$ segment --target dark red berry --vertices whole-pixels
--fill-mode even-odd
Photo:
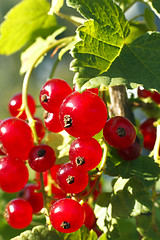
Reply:
[[[39,144],[41,145],[34,146],[31,150],[29,154],[28,160],[30,167],[34,170],[38,172],[43,172],[51,168],[54,164],[56,160],[56,158],[54,150],[49,146],[44,144]]]
[[[83,207],[85,212],[85,216],[84,225],[89,229],[93,229],[96,223],[96,220],[95,215],[92,208],[90,206],[87,202],[84,202],[82,206]]]
[[[67,193],[75,193],[75,194],[80,192],[85,189],[88,183],[88,173],[77,168],[72,165],[73,164],[69,162],[64,164],[63,164],[59,170],[58,169],[57,176],[57,181],[61,189]]]
[[[134,125],[126,118],[121,116],[115,116],[117,117],[110,118],[106,123],[103,130],[103,135],[106,141],[110,146],[121,149],[124,148],[128,147],[130,145],[134,142],[136,137],[136,133]]]
[[[27,167],[26,166],[24,162],[20,160],[9,156],[5,156],[0,159],[0,188],[4,191],[10,193],[16,192],[21,190],[26,184],[28,181],[29,176]]]
[[[19,198],[18,198],[10,201],[7,205],[5,209],[5,211],[4,215],[6,220],[11,227],[18,229],[24,228],[28,226],[31,223],[32,219],[32,208],[30,204],[26,200]]]
[[[157,133],[156,127],[152,124],[157,120],[153,118],[148,118],[150,119],[147,119],[140,124],[139,129],[141,133],[143,136],[143,144],[144,148],[149,149],[147,150],[152,150],[154,146],[156,139],[156,131]]]
[[[151,97],[154,102],[158,104],[160,104],[160,93],[156,91],[154,91],[151,93]]]
[[[151,91],[145,89],[141,86],[139,87],[138,88],[137,92],[138,90],[137,94],[138,92],[138,97],[142,98],[146,98],[151,97],[152,94]]]
[[[60,121],[59,117],[59,113],[50,113],[46,111],[44,115],[44,122],[46,127],[49,131],[57,133],[63,130],[63,128]]]
[[[72,90],[68,83],[63,80],[56,78],[49,80],[43,85],[41,89],[39,99],[40,97],[40,102],[42,106],[46,111],[56,113],[54,112],[59,112],[59,108],[64,98],[72,92]]]
[[[34,141],[31,129],[27,123],[23,120],[16,118],[12,117],[12,118],[5,119],[5,120],[1,122],[0,127],[0,138],[2,145],[3,143],[3,148],[5,152],[6,153],[11,156],[16,157],[20,159],[24,160],[28,159],[28,155],[30,151],[34,145]]]
[[[89,138],[101,131],[101,130],[104,126],[107,119],[107,109],[104,103],[99,96],[90,92],[88,92],[84,91],[83,93],[75,92],[66,97],[62,104],[60,108],[60,120],[63,127],[69,134],[75,137],[85,138]]]
[[[83,207],[76,201],[71,199],[61,199],[54,203],[51,207],[49,217],[50,215],[50,220],[53,227],[60,232],[67,233],[75,232],[76,231],[83,225],[84,219],[85,216]]]
[[[39,187],[35,184],[31,183],[27,183],[29,184],[26,184],[24,188],[19,192],[19,198],[22,198],[29,202],[32,207],[33,213],[38,213],[43,207],[43,197],[42,192],[37,192],[39,191]]]
[[[69,157],[74,166],[78,167],[78,168],[83,170],[88,171],[94,168],[100,163],[102,156],[102,149],[98,141],[93,138],[83,139],[78,138],[73,141],[70,147],[69,153]]]
[[[24,109],[21,113],[20,109],[22,104],[22,93],[18,93],[12,97],[10,101],[8,106],[10,114],[14,117],[17,117],[21,119],[26,120],[27,118],[25,111]],[[27,96],[28,106],[32,115],[34,115],[35,111],[36,111],[35,102],[34,98],[29,94]]]
[[[122,149],[117,149],[118,153],[122,159],[126,160],[127,161],[131,161],[139,157],[141,153],[141,146],[139,142],[135,140],[136,141],[129,146],[129,147]]]

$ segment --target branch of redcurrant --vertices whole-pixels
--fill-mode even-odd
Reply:
[[[55,42],[49,46],[39,54],[30,67],[26,73],[24,79],[22,89],[22,103],[21,110],[25,109],[26,114],[29,122],[29,124],[32,130],[34,136],[34,140],[37,145],[38,143],[38,137],[35,128],[35,121],[32,116],[29,109],[27,101],[27,97],[28,85],[31,74],[35,66],[39,59],[49,51],[60,44],[64,42],[69,43],[73,38],[73,36],[69,37],[68,37],[60,39]]]

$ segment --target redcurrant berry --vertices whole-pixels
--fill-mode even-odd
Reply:
[[[24,228],[28,226],[31,223],[32,219],[32,208],[30,204],[25,200],[20,198],[16,198],[16,199],[11,200],[7,205],[5,209],[5,213],[4,214],[6,220],[11,227],[18,229]]]
[[[76,201],[71,199],[61,199],[54,203],[51,207],[49,217],[50,215],[50,220],[53,227],[60,232],[67,233],[75,232],[76,231],[83,225],[84,219],[85,216],[83,207]]]
[[[39,144],[41,145],[34,146],[31,150],[29,154],[28,162],[29,162],[30,167],[34,170],[38,172],[43,172],[51,168],[54,164],[56,160],[56,158],[54,150],[49,146],[44,144]]]
[[[94,214],[93,210],[87,202],[84,202],[82,206],[83,207],[85,212],[85,216],[84,225],[89,229],[91,229],[95,226],[96,222],[95,214]]]
[[[144,148],[149,149],[147,150],[152,150],[154,146],[156,138],[156,126],[155,128],[153,124],[156,120],[154,118],[151,118],[147,119],[140,124],[139,129],[141,133],[143,136],[143,144]]]
[[[40,97],[40,102],[42,106],[46,111],[56,113],[54,112],[59,112],[59,108],[64,98],[72,92],[72,90],[68,83],[63,80],[55,78],[50,80],[49,80],[43,85],[41,89],[39,99]]]
[[[93,138],[86,139],[82,139],[78,138],[73,141],[70,147],[69,153],[69,157],[74,166],[78,167],[78,168],[83,170],[88,171],[94,168],[100,163],[102,156],[102,149],[98,141]]]
[[[74,137],[89,138],[101,131],[101,130],[104,126],[107,119],[107,109],[104,102],[102,101],[100,97],[93,93],[84,91],[83,93],[75,92],[66,97],[62,104],[60,108],[60,120],[62,125],[67,132]]]
[[[46,111],[44,115],[44,122],[46,127],[49,131],[57,133],[63,130],[63,128],[60,122],[59,115],[60,114],[54,113],[50,113]]]
[[[154,91],[151,93],[151,97],[154,102],[158,104],[160,104],[160,93],[156,91]]]
[[[142,98],[146,98],[151,97],[151,93],[152,95],[151,91],[144,89],[141,85],[140,88],[139,86],[137,90],[138,96],[138,97]]]
[[[67,193],[73,193],[75,194],[80,192],[85,189],[88,183],[88,173],[77,168],[73,166],[71,162],[69,162],[64,164],[63,164],[59,170],[58,169],[57,176],[57,181],[61,189]]]
[[[0,123],[0,139],[3,145],[4,151],[9,155],[24,160],[28,159],[28,155],[30,151],[34,145],[34,141],[31,129],[27,123],[23,120],[16,118],[13,117],[6,119]]]
[[[11,116],[20,118],[21,119],[26,120],[27,118],[25,111],[24,109],[21,113],[20,109],[22,104],[22,93],[17,93],[19,94],[14,95],[11,99],[8,106],[10,114],[11,114]],[[29,94],[27,96],[28,106],[32,115],[34,115],[35,111],[36,111],[35,102],[34,98]]]
[[[19,191],[25,186],[28,181],[29,176],[27,167],[26,166],[24,162],[20,160],[9,156],[5,156],[0,159],[0,186],[3,191],[11,193]]]
[[[110,118],[106,123],[103,130],[103,135],[106,141],[110,146],[121,149],[124,148],[128,147],[130,145],[134,142],[136,137],[136,133],[134,125],[126,118],[121,116],[115,116],[117,117]]]
[[[140,143],[136,140],[135,139],[134,143],[132,143],[129,147],[122,149],[117,149],[119,156],[123,159],[127,161],[131,161],[139,157],[141,153],[141,149],[142,151]]]
[[[19,192],[19,198],[22,198],[29,202],[32,207],[33,213],[38,213],[43,207],[43,197],[42,192],[37,192],[39,191],[39,187],[35,184],[31,183],[27,183],[29,184],[26,184],[24,188]]]

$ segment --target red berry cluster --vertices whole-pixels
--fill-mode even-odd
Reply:
[[[45,83],[40,92],[40,101],[43,107],[47,112],[45,115],[45,124],[49,131],[58,132],[64,130],[72,136],[76,138],[72,143],[70,147],[69,154],[70,161],[61,165],[54,171],[56,165],[50,169],[50,173],[55,182],[58,187],[52,187],[52,191],[55,199],[59,198],[62,194],[77,194],[82,193],[90,182],[88,171],[93,169],[100,163],[102,156],[102,150],[99,142],[92,137],[103,129],[104,126],[107,119],[107,110],[106,106],[97,93],[97,88],[95,94],[91,91],[84,91],[82,94],[76,91],[72,91],[68,84],[62,80],[58,79],[51,79]],[[95,219],[93,211],[87,203],[86,203],[81,206],[80,203],[72,199],[65,198],[63,197],[51,205],[50,212],[49,214],[51,223],[55,229],[61,232],[69,233],[77,230],[84,224],[90,228],[92,228],[95,223]],[[56,190],[60,188],[62,193]],[[88,217],[92,215],[92,218]]]
[[[111,146],[117,149],[118,154],[125,160],[132,160],[138,157],[141,151],[141,147],[139,143],[136,139],[136,132],[132,123],[124,117],[119,116],[113,117],[107,120],[108,114],[106,106],[102,99],[98,95],[98,88],[90,89],[80,93],[74,90],[63,80],[55,78],[48,81],[42,86],[39,97],[41,104],[45,111],[44,118],[44,122],[48,131],[57,133],[63,130],[75,138],[70,146],[69,153],[69,161],[59,165],[54,151],[49,145],[41,142],[45,134],[45,130],[41,121],[34,116],[35,112],[35,102],[29,94],[28,97],[28,106],[35,122],[35,128],[38,138],[38,142],[35,146],[33,135],[29,124],[25,121],[27,116],[25,112],[22,108],[22,94],[18,94],[13,97],[9,104],[9,110],[12,117],[4,120],[0,123],[0,138],[2,149],[2,154],[6,154],[0,160],[0,188],[7,192],[19,192],[18,197],[7,204],[5,212],[5,218],[12,227],[17,228],[23,228],[30,224],[32,220],[32,214],[39,212],[44,206],[43,196],[41,191],[42,185],[40,179],[43,178],[46,193],[50,196],[49,205],[49,218],[53,227],[60,232],[69,233],[73,232],[80,228],[83,224],[90,229],[95,228],[95,217],[92,209],[88,203],[84,201],[91,188],[95,200],[99,193],[94,186],[98,185],[101,189],[101,185],[89,176],[88,172],[97,168],[101,161],[103,152],[100,143],[93,137],[102,130],[105,141]],[[26,163],[36,172],[36,183],[28,183],[28,170]],[[25,216],[22,222],[23,215]]]

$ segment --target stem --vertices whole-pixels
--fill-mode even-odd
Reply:
[[[53,76],[55,72],[57,66],[59,62],[59,59],[57,58],[52,68],[50,75],[49,79],[50,77],[50,79],[54,77]]]
[[[156,196],[156,183],[152,188],[152,199],[153,203],[152,212],[152,225],[154,230],[157,230],[156,222],[156,218],[155,214],[156,214],[155,208]]]
[[[28,70],[25,75],[22,88],[22,103],[21,110],[25,109],[25,110],[29,124],[32,130],[34,136],[34,140],[37,145],[38,143],[38,137],[35,128],[35,121],[32,116],[29,109],[27,101],[27,97],[28,85],[31,74],[36,64],[40,58],[53,48],[64,42],[66,42],[66,44],[72,40],[74,38],[72,37],[65,37],[67,38],[60,39],[55,42],[47,47],[46,49],[41,52],[33,62]]]
[[[149,156],[152,157],[153,156],[156,163],[158,163],[160,165],[159,149],[160,147],[160,125],[158,120],[157,130],[156,137],[156,139],[155,144],[153,150],[150,154]]]
[[[44,212],[46,219],[46,223],[49,227],[50,225],[49,212],[47,204],[47,195],[45,189],[43,177],[43,173],[40,173],[40,180],[41,186],[41,190],[43,197],[44,208]]]
[[[85,19],[79,17],[73,16],[69,16],[60,12],[55,12],[56,15],[68,21],[69,22],[70,22],[76,26],[77,27],[83,24],[84,24]]]

